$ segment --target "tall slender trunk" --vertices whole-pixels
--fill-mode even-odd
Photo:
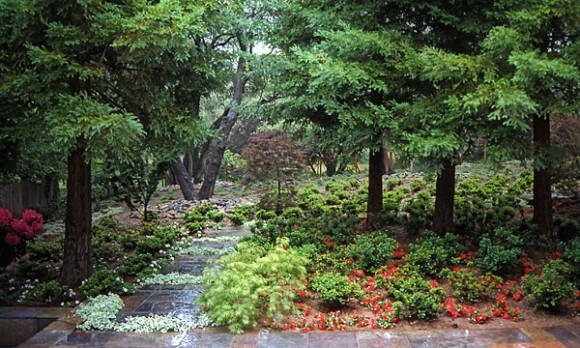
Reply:
[[[533,183],[533,220],[538,226],[538,234],[546,236],[549,249],[553,250],[554,246],[553,233],[553,223],[551,185],[551,174],[549,160],[546,153],[550,145],[550,116],[545,114],[545,117],[539,116],[534,116],[533,121],[533,139],[536,152],[536,156],[543,160],[542,166],[535,165]]]
[[[61,276],[62,283],[72,288],[79,285],[83,280],[87,279],[92,271],[91,254],[92,215],[91,206],[91,164],[85,159],[85,146],[84,141],[78,140],[76,149],[69,155],[68,160],[67,201],[65,227],[64,254]]]
[[[218,138],[212,141],[208,150],[208,162],[207,171],[201,188],[199,194],[199,199],[209,199],[213,194],[218,174],[221,167],[223,156],[227,146],[229,135],[238,117],[238,108],[241,103],[243,96],[244,88],[247,81],[244,76],[245,66],[245,61],[243,57],[239,57],[234,83],[233,94],[231,104],[225,115],[221,121],[218,130]],[[243,47],[241,51],[246,51]]]
[[[382,177],[384,173],[384,162],[383,164],[384,156],[382,147],[380,150],[376,151],[371,150],[369,158],[369,176],[368,191],[367,214],[367,222],[366,229],[372,229],[379,224],[380,217],[383,206],[383,188]]]
[[[441,234],[448,232],[453,231],[454,198],[455,190],[455,166],[450,159],[445,159],[443,165],[443,171],[437,176],[436,185],[435,209],[433,219],[432,227],[435,232]]]

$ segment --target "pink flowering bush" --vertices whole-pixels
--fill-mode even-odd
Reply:
[[[8,264],[16,254],[14,248],[25,243],[29,240],[31,240],[42,231],[44,221],[42,215],[33,210],[29,209],[25,210],[22,214],[22,218],[18,219],[14,218],[12,213],[8,210],[4,208],[0,208],[0,264]]]

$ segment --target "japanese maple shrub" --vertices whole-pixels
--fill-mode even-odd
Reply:
[[[238,244],[236,251],[219,259],[216,267],[205,271],[202,282],[205,290],[197,300],[205,309],[209,318],[218,325],[227,325],[230,331],[234,333],[242,333],[244,328],[257,326],[260,319],[271,319],[278,315],[290,312],[293,308],[293,301],[296,291],[305,289],[304,279],[306,275],[306,259],[289,246],[288,238],[280,238],[274,247],[261,246],[250,242],[242,242]]]

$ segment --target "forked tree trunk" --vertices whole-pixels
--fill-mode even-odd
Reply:
[[[238,108],[242,100],[246,80],[244,76],[245,66],[245,60],[241,57],[239,57],[234,84],[234,89],[231,104],[225,115],[221,120],[218,130],[218,138],[213,140],[210,144],[208,152],[208,160],[207,171],[201,188],[199,194],[199,199],[209,199],[213,194],[217,178],[222,162],[224,153],[227,147],[228,139],[230,133],[238,117]]]
[[[180,187],[183,195],[186,200],[195,200],[194,190],[193,183],[191,177],[187,171],[182,161],[178,159],[171,167],[171,171]]]
[[[87,162],[85,156],[85,147],[82,141],[78,141],[77,148],[68,156],[67,202],[65,227],[64,254],[61,278],[62,283],[72,288],[80,285],[82,281],[88,278],[92,271],[91,254],[92,215],[91,206],[91,167],[90,162]]]
[[[371,150],[369,158],[369,176],[368,191],[367,214],[367,222],[366,229],[372,229],[379,224],[380,216],[383,206],[383,188],[382,177],[384,173],[384,165],[383,161],[384,157],[383,150],[382,147],[380,150],[376,151]]]
[[[549,249],[553,250],[554,246],[553,233],[553,223],[551,187],[551,175],[549,161],[547,161],[546,151],[550,145],[550,118],[548,114],[544,117],[536,115],[533,119],[533,138],[536,151],[536,156],[544,158],[544,164],[540,167],[536,165],[534,170],[533,187],[533,222],[538,225],[538,234],[546,236]]]
[[[453,231],[454,198],[455,190],[455,166],[450,159],[445,159],[443,165],[443,171],[437,176],[436,185],[436,189],[435,208],[432,226],[434,232],[441,234]]]

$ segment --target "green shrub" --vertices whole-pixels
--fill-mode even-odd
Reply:
[[[439,276],[441,270],[448,266],[459,253],[459,243],[456,236],[448,233],[443,238],[430,231],[426,231],[425,236],[418,242],[410,245],[410,251],[405,259],[405,263],[416,269],[420,273],[427,276]]]
[[[397,241],[394,239],[388,236],[387,232],[382,231],[378,231],[371,234],[359,234],[354,238],[354,242],[348,245],[346,251],[348,256],[355,260],[355,267],[363,270],[366,272],[374,273],[387,262],[389,258],[397,247]]]
[[[406,272],[400,269],[395,276],[388,279],[387,286],[387,290],[394,298],[402,303],[403,307],[400,309],[401,315],[408,319],[429,319],[437,316],[445,296],[444,290],[437,286],[433,286],[430,282],[423,279],[416,272]]]
[[[204,291],[196,301],[207,310],[208,317],[218,325],[227,325],[231,332],[240,333],[247,327],[256,327],[261,318],[273,319],[278,313],[289,312],[293,307],[294,291],[288,289],[304,289],[303,279],[306,274],[306,260],[290,247],[288,239],[280,238],[273,249],[268,250],[256,244],[244,242],[238,244],[237,251],[221,258],[214,269],[206,269],[203,276]]]
[[[415,232],[420,229],[428,228],[431,224],[434,210],[434,200],[430,193],[423,190],[412,197],[410,201],[403,206],[402,211],[408,213],[408,219],[405,223],[406,227],[409,232]]]
[[[421,179],[414,179],[409,182],[410,187],[410,190],[413,192],[417,192],[424,188],[427,184],[427,183],[425,180]]]
[[[68,295],[68,287],[65,285],[61,285],[57,280],[51,280],[51,281],[39,283],[29,293],[24,303],[41,303],[49,305],[55,305],[65,301],[69,300]]]
[[[403,184],[403,180],[400,178],[390,178],[386,180],[384,184],[385,184],[385,189],[388,191],[390,191],[396,187],[401,185]]]
[[[126,283],[119,277],[115,271],[108,269],[101,269],[92,274],[79,288],[87,297],[94,297],[101,294],[116,293],[122,294],[123,293],[132,293],[136,289],[130,284]]]
[[[522,282],[522,286],[525,292],[531,295],[532,300],[536,307],[550,309],[557,307],[563,299],[574,296],[575,288],[574,284],[570,281],[572,273],[572,269],[569,263],[562,260],[552,260],[543,267],[541,274],[537,275],[528,275]]]
[[[453,291],[453,296],[463,302],[477,302],[485,298],[489,293],[495,289],[498,284],[502,285],[502,279],[489,273],[485,275],[479,275],[474,269],[468,268],[463,268],[457,271],[447,271],[444,277],[450,282],[450,284]]]
[[[555,219],[554,224],[555,229],[560,240],[567,242],[572,240],[576,237],[580,236],[580,225],[577,221],[569,219],[562,219],[558,218],[560,219]]]
[[[27,245],[27,251],[29,254],[30,258],[36,261],[40,261],[44,260],[49,261],[58,261],[62,260],[63,247],[60,242],[56,241],[51,242],[41,241],[36,241]]]
[[[120,272],[124,275],[135,275],[139,273],[150,266],[150,265],[153,260],[153,255],[149,253],[142,253],[140,254],[132,255],[123,260]]]
[[[311,280],[311,288],[318,293],[321,300],[333,304],[339,303],[344,305],[350,298],[364,296],[364,292],[359,284],[349,279],[345,276],[335,272],[326,272],[328,273],[319,274]]]
[[[564,260],[569,263],[572,267],[572,277],[575,281],[576,288],[580,290],[580,237],[577,237],[570,242],[565,244],[563,256]]]
[[[523,252],[521,248],[523,244],[522,239],[509,230],[504,228],[496,228],[492,233],[483,235],[480,240],[476,262],[479,267],[486,271],[501,275],[515,270],[513,269],[519,265],[518,260],[521,256]]]

